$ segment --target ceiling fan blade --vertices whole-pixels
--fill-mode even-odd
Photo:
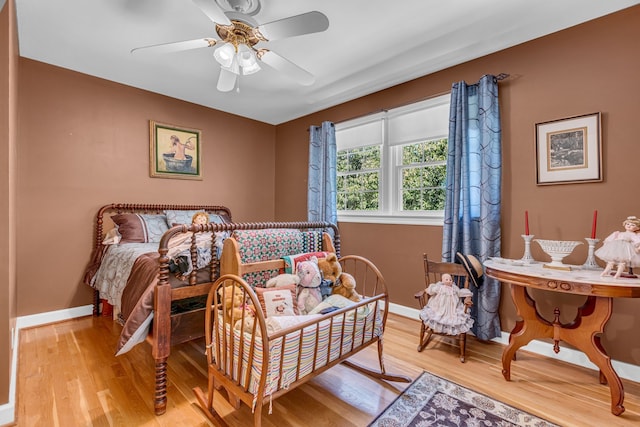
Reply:
[[[217,4],[215,0],[193,0],[193,1],[211,21],[221,25],[231,25],[231,22],[224,12]]]
[[[218,81],[217,85],[217,89],[222,92],[227,92],[231,91],[235,87],[237,75],[225,67],[221,67]]]
[[[263,36],[268,40],[275,40],[307,34],[325,31],[329,26],[329,20],[323,13],[316,11],[310,12],[274,21],[260,25],[258,29]]]
[[[315,82],[315,77],[310,73],[292,62],[273,52],[268,50],[262,50],[262,55],[260,55],[260,60],[277,70],[285,74],[302,85],[309,86]]]
[[[135,48],[131,50],[131,53],[141,52],[168,53],[193,49],[211,47],[217,44],[217,40],[210,38],[206,38],[204,39],[198,39],[179,42],[175,42],[141,47]]]

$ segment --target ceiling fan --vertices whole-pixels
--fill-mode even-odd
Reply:
[[[132,49],[132,53],[143,52],[167,53],[193,49],[217,47],[214,51],[214,57],[221,67],[217,85],[218,91],[227,92],[234,88],[240,74],[245,75],[253,74],[261,69],[261,62],[281,72],[302,85],[311,85],[316,80],[312,74],[290,61],[269,49],[258,46],[258,43],[325,31],[329,26],[329,19],[319,11],[308,12],[259,25],[252,17],[261,10],[260,0],[192,0],[214,24],[218,38],[206,38],[147,46]]]

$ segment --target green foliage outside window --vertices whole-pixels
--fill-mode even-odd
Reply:
[[[447,150],[447,138],[413,144],[402,147],[402,209],[406,211],[425,210],[443,210],[445,199],[446,164]]]
[[[371,146],[337,151],[337,210],[379,210],[379,186],[381,163],[380,146]]]

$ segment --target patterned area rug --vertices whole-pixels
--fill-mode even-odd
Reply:
[[[557,425],[518,409],[512,407],[427,372],[423,372],[388,408],[371,423],[368,427],[397,427],[456,426],[496,426],[500,427],[515,426],[538,427],[558,427]]]

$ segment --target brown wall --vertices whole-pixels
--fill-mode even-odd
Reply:
[[[17,43],[13,1],[8,1],[0,12],[0,82],[0,233],[3,237],[0,241],[0,297],[0,405],[8,403],[12,354],[12,330],[15,326],[16,314],[16,251],[15,227],[16,223],[15,208],[16,152],[17,140],[16,136],[17,70]]]
[[[18,177],[18,269],[19,281],[17,314],[21,316],[84,305],[91,303],[91,290],[80,282],[92,243],[93,218],[101,205],[114,202],[223,204],[230,207],[236,220],[272,220],[274,215],[274,166],[275,127],[250,120],[26,59],[20,58]],[[202,130],[203,181],[149,178],[149,119]]]
[[[640,215],[640,209],[633,187],[640,179],[640,170],[634,162],[638,150],[637,117],[640,112],[640,90],[637,84],[637,71],[640,67],[637,42],[640,38],[640,5],[624,11],[481,58],[278,126],[276,156],[276,219],[299,217],[305,213],[307,165],[301,159],[308,157],[308,126],[328,120],[336,122],[448,92],[452,83],[463,80],[473,84],[484,74],[509,73],[511,77],[499,85],[503,131],[503,166],[502,255],[517,259],[523,254],[524,211],[529,210],[531,233],[542,238],[580,240],[590,235],[593,210],[599,210],[598,235],[602,238],[620,228],[622,220],[629,215]],[[440,257],[442,233],[441,227],[360,224],[342,223],[343,254],[357,253],[373,260],[380,268],[389,283],[392,302],[415,307],[412,295],[424,286],[421,256],[424,252]],[[536,186],[535,161],[535,123],[602,111],[604,182],[568,185]],[[637,339],[637,331],[640,326],[640,300],[618,300],[614,301],[614,312],[602,343],[614,359],[640,364],[640,343]],[[573,318],[576,309],[567,306],[576,299],[546,294],[540,304],[546,314],[556,305],[565,311],[563,317]],[[507,289],[503,289],[501,311],[502,329],[508,332],[514,325],[516,314]],[[576,249],[566,262],[582,263],[586,257],[586,244]],[[534,243],[533,256],[543,261],[544,255]]]

